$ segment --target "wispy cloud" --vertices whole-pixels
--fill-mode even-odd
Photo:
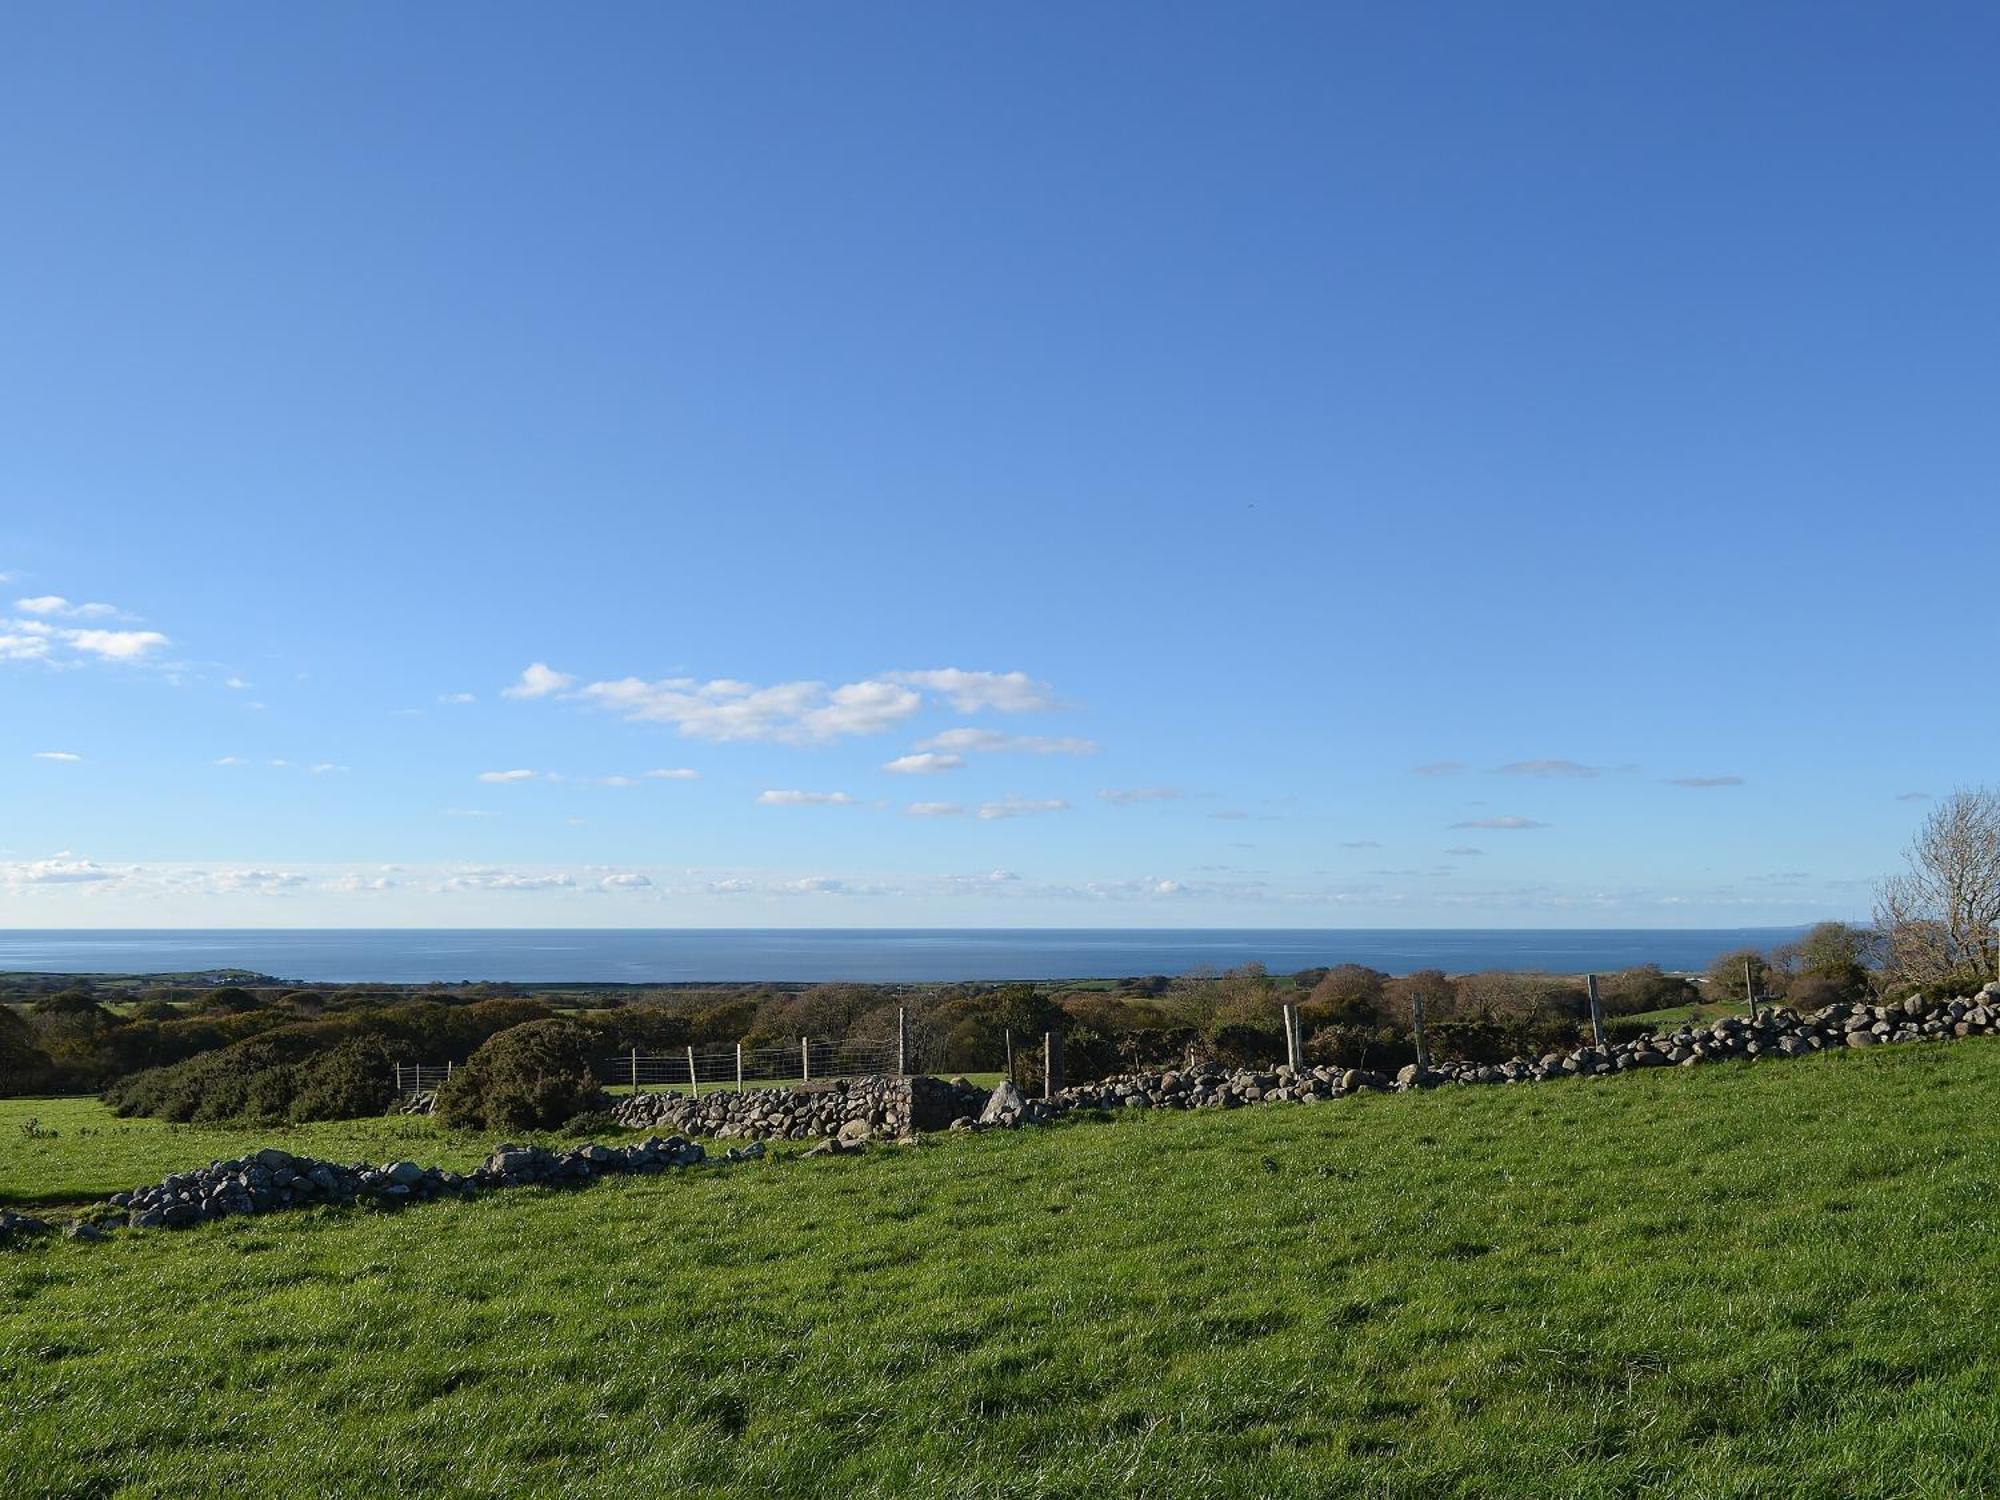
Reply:
[[[1895,801],[1909,803],[1933,800],[1932,794],[1922,791],[1910,791],[1895,795]]]
[[[984,728],[959,728],[944,731],[918,742],[917,749],[961,753],[1011,753],[1088,755],[1096,752],[1099,747],[1094,741],[1080,738],[1015,735]]]
[[[578,884],[574,876],[563,872],[550,873],[520,872],[501,868],[479,868],[461,871],[440,881],[436,888],[446,892],[474,891],[511,892],[515,893],[575,889]]]
[[[1071,804],[1061,799],[1039,799],[1007,798],[980,804],[977,816],[982,819],[991,820],[1031,816],[1069,810]]]
[[[1000,673],[945,668],[888,673],[887,680],[928,690],[940,695],[958,712],[970,714],[988,708],[1004,712],[1025,712],[1054,708],[1055,702],[1052,688],[1019,671]]]
[[[939,817],[962,816],[968,811],[962,804],[942,801],[912,802],[906,806],[905,811],[907,815],[918,817]]]
[[[1449,825],[1454,829],[1519,830],[1525,830],[1546,828],[1548,824],[1517,815],[1500,816],[1465,820]]]
[[[771,789],[761,792],[755,800],[759,805],[772,806],[837,806],[854,805],[857,799],[842,791],[812,791],[792,789]]]
[[[1183,795],[1180,788],[1167,786],[1101,789],[1096,795],[1105,802],[1120,805],[1129,805],[1177,800]]]
[[[98,619],[117,618],[121,612],[116,606],[100,602],[74,603],[59,595],[44,595],[16,600],[15,608],[25,614],[43,618]]]
[[[701,773],[697,770],[689,768],[657,768],[646,771],[644,775],[647,779],[689,781],[701,779]]]
[[[538,773],[531,769],[509,769],[479,772],[476,778],[479,782],[493,784],[516,783],[534,779]]]
[[[949,753],[931,752],[917,752],[898,757],[882,765],[884,771],[896,774],[933,774],[961,768],[965,763],[963,756]]]
[[[121,880],[124,872],[107,868],[89,860],[77,858],[66,849],[47,859],[20,863],[0,864],[0,884],[21,886],[42,885],[95,884]]]
[[[1558,758],[1521,761],[1506,764],[1497,768],[1497,774],[1537,777],[1586,779],[1597,777],[1600,773],[1599,768],[1578,763],[1572,760]]]
[[[76,763],[83,761],[83,756],[77,753],[65,751],[42,751],[33,753],[33,758],[45,761],[63,763]]]
[[[478,700],[475,693],[462,691],[442,694],[438,696],[437,700],[440,704],[451,705],[465,705],[474,703]]]
[[[503,696],[512,699],[535,699],[551,696],[569,688],[575,681],[574,676],[556,671],[545,663],[535,662],[524,669],[515,683],[503,689]]]
[[[1745,784],[1744,778],[1739,775],[1724,775],[1669,778],[1668,784],[1685,788],[1699,789],[1733,787]]]
[[[1428,776],[1443,776],[1455,774],[1466,769],[1465,762],[1453,760],[1440,760],[1419,765],[1412,768],[1413,774]]]
[[[1483,850],[1475,847],[1465,846],[1455,846],[1442,851],[1449,856],[1464,857],[1481,856],[1485,854]]]
[[[1356,840],[1343,842],[1340,846],[1348,849],[1363,850],[1379,849],[1383,846],[1377,840]]]
[[[614,713],[630,721],[668,724],[689,738],[807,744],[882,733],[906,722],[924,707],[926,693],[955,713],[1022,712],[1055,707],[1053,689],[1021,672],[989,672],[952,668],[894,671],[837,685],[811,679],[763,685],[733,679],[680,677],[649,679],[632,676],[583,683],[543,662],[534,662],[503,693],[514,699],[562,698]],[[957,747],[926,743],[916,749],[952,752]]]

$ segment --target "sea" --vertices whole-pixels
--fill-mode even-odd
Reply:
[[[1797,936],[1804,928],[1709,929],[360,929],[0,930],[0,971],[90,974],[183,973],[238,969],[302,983],[507,981],[516,983],[919,982],[1080,979],[1179,974],[1259,962],[1275,973],[1353,962],[1396,975],[1422,969],[1606,972],[1649,962],[1669,971],[1699,971],[1719,955],[1745,946],[1763,949]]]

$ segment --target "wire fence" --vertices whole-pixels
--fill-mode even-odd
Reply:
[[[755,1047],[722,1044],[653,1051],[637,1048],[598,1059],[592,1067],[600,1082],[615,1087],[684,1089],[695,1094],[704,1088],[792,1085],[878,1074],[905,1074],[911,1063],[907,1018],[900,1015],[896,1036],[885,1038],[800,1038],[797,1042]],[[394,1092],[406,1098],[438,1089],[450,1078],[453,1067],[398,1062],[394,1069]]]
[[[454,1065],[435,1066],[405,1063],[397,1063],[394,1070],[394,1087],[397,1094],[406,1096],[434,1091],[442,1086],[451,1075]]]
[[[802,1038],[798,1043],[758,1047],[728,1046],[688,1047],[674,1051],[652,1052],[637,1049],[603,1058],[597,1069],[601,1081],[633,1087],[671,1087],[699,1093],[699,1089],[808,1082],[877,1074],[899,1074],[906,1071],[906,1049],[897,1039],[877,1040]]]

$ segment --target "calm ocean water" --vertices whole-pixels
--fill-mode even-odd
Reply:
[[[528,929],[182,930],[0,930],[0,970],[78,973],[180,972],[239,967],[290,980],[321,982],[513,981],[522,983],[728,981],[931,981],[1124,977],[1262,962],[1276,973],[1352,961],[1397,974],[1430,967],[1456,972],[1484,969],[1606,971],[1641,963],[1692,971],[1731,949],[1781,942],[1804,929],[1440,930],[755,929],[623,930]]]

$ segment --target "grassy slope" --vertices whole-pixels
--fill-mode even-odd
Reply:
[[[532,1190],[390,1215],[324,1212],[0,1254],[0,1478],[17,1491],[380,1493],[392,1487],[485,1493],[621,1494],[647,1482],[683,1494],[1193,1495],[1960,1495],[2000,1490],[2000,1046],[1971,1042],[1560,1084],[1197,1115],[1155,1115],[805,1163],[789,1157],[555,1195]]]

